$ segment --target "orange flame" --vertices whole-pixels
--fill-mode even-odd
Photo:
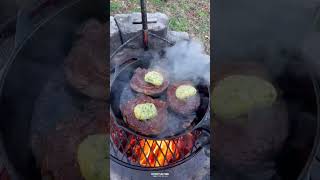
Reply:
[[[170,161],[175,159],[179,159],[179,153],[177,149],[176,145],[173,140],[140,140],[140,145],[141,149],[139,155],[140,153],[140,156],[139,161],[140,165],[147,167],[158,167],[167,165]]]
[[[140,164],[141,166],[146,167],[161,167],[177,161],[187,156],[192,150],[195,139],[197,135],[192,133],[189,133],[177,138],[169,140],[161,140],[139,139],[134,137],[130,135],[129,140],[125,141],[124,139],[121,140],[127,142],[126,148],[122,148],[121,144],[117,143],[119,150],[125,153],[130,160]],[[115,139],[115,136],[111,136]],[[114,141],[117,142],[119,141]]]

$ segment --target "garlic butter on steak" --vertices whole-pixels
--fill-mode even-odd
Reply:
[[[157,135],[161,133],[165,128],[167,124],[167,118],[168,120],[167,113],[168,115],[167,108],[167,103],[161,100],[155,99],[145,95],[140,95],[136,98],[131,100],[120,106],[121,111],[124,118],[129,127],[136,131],[146,135]]]
[[[143,121],[151,119],[157,116],[157,110],[156,106],[152,103],[145,103],[143,104],[139,104],[134,107],[134,113],[136,118]]]
[[[175,92],[177,98],[180,100],[186,100],[191,97],[196,95],[197,93],[196,87],[195,89],[193,86],[189,85],[183,85],[179,86],[176,90],[176,94]]]
[[[156,86],[161,86],[163,83],[164,79],[161,73],[155,71],[151,71],[147,73],[146,73],[144,77],[144,80],[149,83]]]
[[[240,75],[233,75],[225,78],[217,83],[217,84],[213,91],[213,102],[212,104],[214,112],[221,117],[226,118],[234,118],[247,113],[255,108],[262,108],[270,106],[276,101],[277,95],[276,89],[274,88],[272,84],[265,80],[254,76]]]
[[[167,77],[165,72],[161,70],[147,69],[137,68],[134,72],[134,73],[130,81],[130,87],[136,92],[151,96],[158,96],[162,94],[167,88],[169,84],[169,82],[168,77]]]
[[[78,164],[79,164],[82,176],[87,180],[102,180],[109,179],[109,174],[107,169],[109,168],[107,161],[106,155],[109,153],[107,142],[107,138],[108,138],[106,134],[93,134],[95,135],[90,135],[85,139],[82,141],[78,148],[77,155]]]
[[[174,83],[168,87],[167,94],[167,98],[169,106],[174,112],[184,115],[189,115],[196,111],[200,105],[200,96],[192,82],[188,81],[180,81],[182,82],[178,82]]]

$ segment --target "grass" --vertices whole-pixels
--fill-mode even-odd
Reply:
[[[183,31],[187,32],[194,38],[201,40],[204,44],[206,52],[209,54],[210,48],[210,0],[167,0],[167,3],[163,0],[147,0],[146,4],[148,12],[161,12],[165,14],[170,18],[169,23],[169,29],[176,31]],[[110,9],[112,15],[119,13],[123,13],[140,12],[140,0],[110,0],[111,4]]]
[[[173,17],[169,20],[169,28],[176,31],[188,31],[188,22],[185,18],[181,18]]]
[[[151,0],[149,1],[155,5],[163,5],[164,3],[164,1],[162,0]]]
[[[117,2],[111,2],[110,5],[110,11],[113,12],[117,11],[121,8],[121,4],[120,4]]]

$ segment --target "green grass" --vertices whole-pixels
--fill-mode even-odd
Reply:
[[[180,18],[172,17],[169,21],[169,28],[175,31],[188,31],[188,21],[184,18]]]
[[[164,5],[165,2],[162,0],[149,0],[148,3],[152,3],[156,5]]]
[[[110,2],[110,12],[112,13],[117,11],[121,8],[121,4],[117,2]]]
[[[141,12],[141,11],[140,7],[134,7],[134,8],[129,11],[131,12]]]
[[[199,10],[198,12],[197,10],[197,15],[201,18],[207,18],[209,14],[203,11]]]

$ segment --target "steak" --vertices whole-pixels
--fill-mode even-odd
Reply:
[[[179,82],[175,83],[168,87],[167,94],[167,99],[169,107],[175,112],[184,115],[188,115],[196,111],[200,105],[200,96],[198,93],[194,96],[189,98],[185,101],[181,100],[177,98],[175,93],[177,88],[181,85],[192,85],[193,87],[193,83],[189,81],[181,81],[183,82]]]
[[[213,150],[215,162],[224,164],[228,167],[232,167],[238,170],[240,173],[249,175],[261,170],[267,171],[277,169],[274,165],[278,154],[282,149],[288,136],[288,126],[289,128],[286,105],[282,102],[280,102],[271,107],[257,110],[251,112],[242,124],[225,123],[219,119],[215,119],[214,128],[215,135],[214,137],[215,147]],[[233,119],[235,122],[240,120]],[[231,173],[230,171],[226,173]],[[258,177],[254,179],[259,179]]]
[[[288,130],[289,124],[286,104],[279,99],[271,106],[260,108],[255,108],[240,116],[231,118],[224,118],[215,116],[214,131],[216,135],[214,137],[215,147],[213,150],[215,163],[220,164],[221,169],[218,169],[216,175],[219,174],[223,177],[229,177],[230,180],[236,179],[240,179],[240,176],[244,176],[247,180],[250,175],[251,179],[258,179],[268,176],[262,172],[269,172],[270,176],[276,175],[276,169],[275,165],[277,155],[282,149],[288,137]],[[214,87],[225,78],[234,75],[254,76],[268,81],[271,79],[268,70],[260,64],[253,62],[239,62],[224,63],[215,65],[213,72]]]
[[[95,20],[89,20],[80,28],[76,34],[79,38],[74,44],[68,55],[65,60],[65,72],[68,83],[79,92],[92,98],[99,99],[107,99],[107,93],[106,84],[108,83],[107,60],[106,62],[107,54],[106,55],[107,42],[106,44],[107,34],[106,25],[99,22]]]
[[[149,83],[145,82],[144,78],[145,74],[152,70],[137,68],[135,71],[133,76],[130,82],[130,85],[133,90],[137,92],[142,93],[146,95],[154,96],[158,96],[159,95],[166,90],[169,84],[169,82],[168,78],[163,74],[166,74],[162,72],[162,75],[164,75],[164,81],[162,85],[157,87]],[[157,70],[160,71],[162,70]]]
[[[136,98],[137,99],[129,100],[127,103],[120,107],[123,116],[125,120],[129,127],[140,133],[147,135],[157,135],[161,133],[164,129],[166,127],[167,121],[167,103],[163,101],[159,100],[153,99],[151,97],[143,95],[141,95]],[[143,104],[144,103],[152,103],[156,106],[157,110],[157,116],[154,118],[149,120],[143,121],[140,120],[135,117],[134,110],[135,106],[139,104]]]

